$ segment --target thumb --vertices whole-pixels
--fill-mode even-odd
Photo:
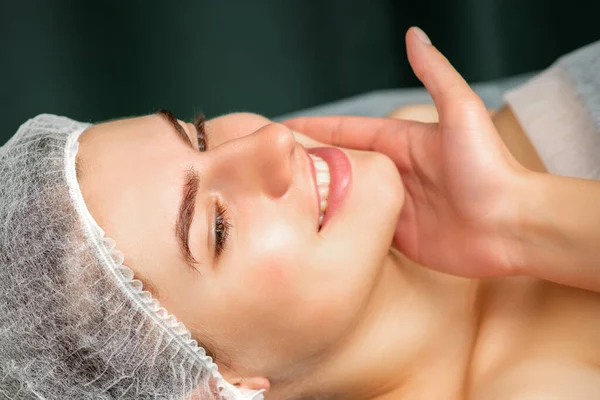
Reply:
[[[415,74],[424,85],[434,100],[440,119],[440,124],[449,125],[453,128],[464,129],[474,129],[474,125],[487,124],[492,125],[488,112],[482,101],[450,63],[433,45],[425,33],[417,27],[413,27],[406,33],[406,44],[409,61]]]

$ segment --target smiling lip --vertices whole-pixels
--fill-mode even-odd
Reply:
[[[338,148],[332,147],[319,147],[307,149],[309,153],[321,158],[328,164],[330,172],[330,182],[328,203],[323,222],[320,230],[324,229],[342,205],[351,182],[352,170],[350,162],[345,152]],[[312,165],[313,173],[314,178],[316,174],[314,169],[314,165]],[[319,199],[318,190],[317,192],[317,199]],[[315,180],[315,191],[316,189],[316,177]]]

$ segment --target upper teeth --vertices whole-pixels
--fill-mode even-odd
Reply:
[[[312,160],[315,167],[316,173],[316,178],[319,195],[320,203],[319,228],[321,227],[327,207],[328,203],[329,190],[330,182],[330,172],[328,164],[321,158],[312,154],[309,154]]]

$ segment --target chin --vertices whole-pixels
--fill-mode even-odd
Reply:
[[[326,246],[322,260],[329,260],[320,271],[320,282],[312,282],[313,289],[317,288],[324,309],[320,310],[320,321],[330,320],[334,325],[347,327],[357,322],[360,317],[360,310],[367,304],[381,277],[385,260],[388,254],[403,203],[404,193],[400,176],[393,162],[387,157],[378,153],[356,152],[347,150],[353,169],[352,185],[340,214],[336,215],[339,221],[334,221],[325,238]]]
[[[354,218],[356,225],[354,229],[358,235],[357,239],[357,245],[361,242],[381,257],[387,254],[393,237],[400,213],[404,204],[404,189],[400,175],[393,161],[388,157],[380,153],[346,150],[352,160],[354,177],[352,206],[349,210],[350,218]]]

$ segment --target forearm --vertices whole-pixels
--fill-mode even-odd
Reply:
[[[589,180],[570,178],[538,173],[528,172],[521,184],[520,196],[522,201],[515,216],[513,244],[515,250],[513,260],[519,273],[574,287],[600,292],[600,182]]]

